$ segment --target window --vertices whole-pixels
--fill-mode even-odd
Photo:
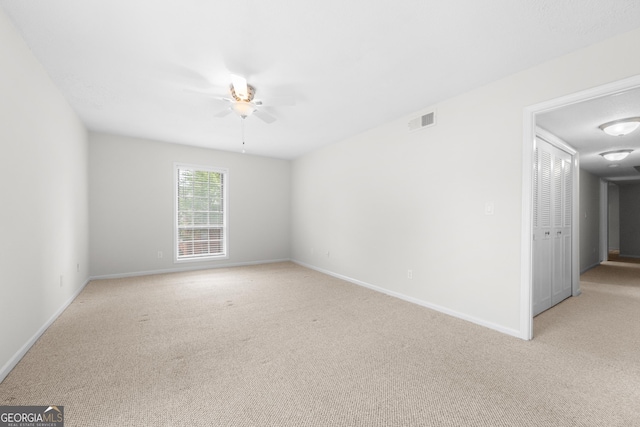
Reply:
[[[176,204],[176,261],[227,258],[226,184],[227,180],[227,170],[206,167],[175,164]]]

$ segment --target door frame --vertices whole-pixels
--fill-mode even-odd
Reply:
[[[609,201],[609,182],[603,179],[600,179],[600,235],[599,262],[607,261],[609,252],[609,211],[608,207]]]
[[[640,87],[640,74],[632,77],[526,107],[523,112],[523,141],[522,164],[522,212],[521,245],[520,327],[520,338],[527,340],[533,339],[532,293],[533,277],[532,259],[533,233],[532,177],[533,169],[533,148],[536,135],[536,114],[551,111],[558,108],[623,91]],[[574,169],[574,181],[573,211],[574,217],[572,243],[574,249],[572,253],[572,293],[575,297],[579,292],[579,185],[577,176],[579,176],[579,164],[575,164]]]

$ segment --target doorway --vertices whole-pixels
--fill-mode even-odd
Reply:
[[[533,251],[534,244],[533,231],[533,162],[536,133],[536,115],[571,105],[640,87],[640,75],[630,78],[525,108],[523,124],[524,132],[522,164],[523,176],[522,182],[523,206],[521,245],[521,303],[520,310],[521,338],[529,340],[533,338]],[[571,244],[575,248],[571,255],[571,295],[576,296],[580,294],[579,272],[580,266],[578,244],[579,204],[578,191],[573,195],[572,210],[573,219]],[[579,169],[579,155],[576,155],[573,166],[576,174]],[[574,175],[576,179],[576,185],[578,176]]]

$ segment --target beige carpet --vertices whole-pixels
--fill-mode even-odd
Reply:
[[[620,252],[619,250],[615,250],[613,251],[609,251],[608,256],[608,261],[620,262],[633,263],[640,263],[640,258],[625,257],[621,256],[620,257]]]
[[[0,386],[0,405],[65,405],[66,426],[526,426],[640,426],[640,265],[608,263],[583,275],[583,295],[564,302],[534,319],[536,338],[528,343],[286,262],[277,264],[92,282],[32,348]]]

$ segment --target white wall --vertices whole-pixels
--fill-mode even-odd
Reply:
[[[118,276],[154,272],[264,262],[290,258],[290,165],[289,161],[205,149],[127,137],[90,133],[90,193],[91,277]],[[228,168],[229,216],[229,260],[174,264],[174,227],[174,185],[173,180],[174,162]],[[157,255],[159,251],[164,253],[160,260]]]
[[[630,257],[640,258],[640,184],[636,183],[632,184],[623,184],[621,183],[619,187],[619,207],[620,229],[620,255]]]
[[[609,183],[608,186],[608,251],[620,250],[620,222],[619,199],[619,186],[613,183]]]
[[[49,322],[81,289],[88,279],[88,156],[87,137],[85,129],[16,31],[4,12],[0,9],[0,114],[0,151],[4,166],[0,170],[0,193],[2,197],[0,217],[0,381],[4,378]]]
[[[584,170],[580,170],[579,179],[580,196],[579,215],[579,228],[580,232],[579,236],[580,272],[584,272],[600,263],[600,255],[599,251],[600,245],[600,178]]]
[[[407,116],[294,160],[292,171],[292,256],[298,262],[406,297],[514,335],[525,336],[524,326],[520,324],[521,240],[522,210],[523,111],[525,107],[635,75],[640,73],[640,56],[624,54],[635,50],[640,40],[640,31],[635,31],[565,56],[437,104],[437,126],[412,134],[407,133]],[[495,215],[484,215],[485,202],[494,202]],[[407,269],[413,269],[413,279],[407,279]]]

